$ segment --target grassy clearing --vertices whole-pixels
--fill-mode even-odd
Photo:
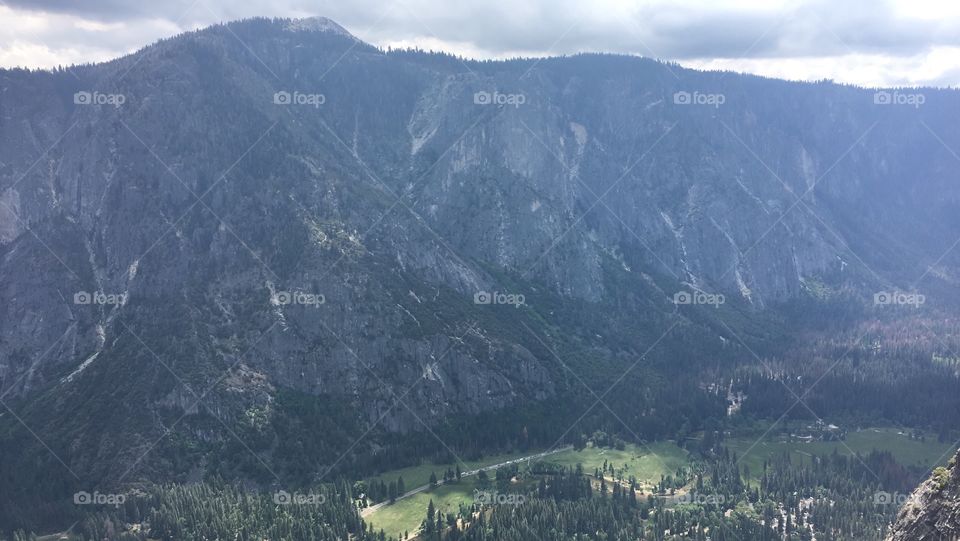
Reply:
[[[476,477],[472,477],[463,479],[457,483],[439,486],[383,507],[364,519],[372,525],[376,531],[384,530],[388,536],[401,536],[405,532],[409,532],[411,536],[415,534],[425,516],[429,501],[432,499],[437,510],[445,515],[449,513],[457,514],[461,502],[467,503],[472,501],[474,488],[476,488]]]
[[[809,461],[812,455],[821,455],[834,453],[850,456],[854,453],[866,454],[874,450],[889,451],[898,462],[906,466],[917,467],[928,470],[947,461],[952,456],[950,443],[940,443],[929,437],[926,442],[910,439],[906,431],[893,428],[871,428],[849,433],[844,442],[788,442],[776,441],[777,436],[769,436],[759,443],[755,437],[735,437],[726,439],[724,444],[741,457],[741,463],[750,467],[751,477],[756,478],[762,471],[763,462],[789,451],[792,460],[801,461]]]
[[[659,482],[662,475],[673,475],[677,469],[689,464],[688,452],[671,442],[656,442],[645,446],[628,444],[624,450],[588,447],[580,451],[569,450],[549,457],[545,460],[572,468],[581,463],[586,473],[592,474],[595,469],[602,467],[605,461],[611,464],[617,469],[625,468],[626,476],[635,476],[639,481],[651,484]]]
[[[439,479],[443,479],[443,473],[448,469],[456,469],[456,463],[444,464],[429,463],[390,471],[369,479],[390,483],[403,476],[405,487],[409,490],[428,484],[431,473],[435,473]],[[496,455],[491,455],[475,461],[466,461],[459,465],[463,471],[469,471],[484,467],[535,454],[539,450],[530,450]]]
[[[689,463],[687,452],[670,442],[657,442],[646,447],[629,445],[622,451],[589,447],[580,451],[569,450],[545,457],[544,461],[571,467],[582,464],[585,472],[591,473],[607,461],[617,469],[626,468],[626,474],[636,476],[639,480],[652,484],[660,481],[662,475],[671,475],[680,467]],[[377,530],[383,529],[388,535],[400,536],[405,532],[414,533],[425,516],[428,503],[432,499],[436,508],[444,513],[456,513],[461,503],[472,503],[477,479],[473,476],[463,478],[459,483],[439,486],[378,509],[364,519]],[[408,489],[427,483],[432,470],[440,477],[449,465],[424,465],[388,472],[377,478],[388,482],[402,475]],[[467,463],[470,470],[530,455],[538,451],[529,451],[524,453],[492,456],[477,462]]]

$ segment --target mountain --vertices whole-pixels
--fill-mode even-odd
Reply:
[[[956,456],[950,461],[949,466],[936,469],[931,477],[916,489],[900,510],[896,521],[887,537],[888,541],[950,540],[960,538],[960,476],[957,472],[957,461],[960,456]]]
[[[398,459],[401,448],[433,453],[520,441],[551,445],[600,396],[628,408],[630,429],[650,438],[700,428],[711,416],[724,417],[726,403],[689,374],[784,349],[811,322],[828,325],[871,308],[876,294],[921,291],[932,307],[956,307],[960,191],[956,186],[960,93],[934,89],[876,91],[824,83],[793,83],[730,73],[703,73],[648,59],[608,55],[478,62],[422,51],[385,51],[361,42],[331,20],[250,19],[183,34],[111,62],[45,71],[0,70],[0,448],[6,452],[0,473],[10,485],[45,496],[8,495],[0,518],[59,513],[38,503],[97,486],[222,475],[264,482],[371,470]]]

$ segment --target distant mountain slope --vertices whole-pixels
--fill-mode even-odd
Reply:
[[[637,417],[653,433],[700,420],[698,408],[722,410],[688,381],[663,376],[742,354],[739,336],[760,352],[787,332],[782,311],[824,292],[870,304],[876,291],[922,286],[943,293],[956,285],[958,221],[959,92],[924,89],[920,108],[861,89],[827,84],[799,84],[733,74],[701,73],[645,59],[604,55],[478,63],[416,51],[382,51],[357,40],[330,20],[254,20],[217,26],[169,39],[112,62],[49,72],[0,70],[0,392],[5,403],[0,444],[18,454],[3,467],[26,478],[36,455],[83,478],[117,482],[176,473],[184,478],[230,467],[245,474],[262,467],[294,470],[304,478],[340,466],[343,450],[371,427],[395,435],[499,411],[523,423],[527,405],[588,395],[577,378],[613,384],[628,367]],[[692,406],[661,400],[666,385],[681,385]],[[217,451],[245,454],[244,465],[217,463]],[[539,422],[542,440],[556,436]]]

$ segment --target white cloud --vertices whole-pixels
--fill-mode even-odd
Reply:
[[[158,39],[180,32],[181,28],[164,19],[155,19],[126,22],[119,21],[107,22],[66,14],[22,10],[0,5],[0,18],[5,24],[0,27],[0,66],[9,67],[51,68],[62,65],[106,61],[131,52]]]
[[[936,47],[923,53],[904,57],[892,57],[883,55],[853,54],[830,57],[763,58],[751,59],[695,59],[680,62],[683,66],[705,70],[728,70],[784,79],[809,81],[824,79],[875,87],[914,86],[956,86],[960,81],[955,75],[960,72],[960,47]]]

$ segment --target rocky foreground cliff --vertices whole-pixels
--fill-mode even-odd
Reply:
[[[929,479],[918,487],[901,509],[886,541],[955,541],[960,539],[960,468],[958,464],[960,452],[950,462],[948,467],[937,468]]]

